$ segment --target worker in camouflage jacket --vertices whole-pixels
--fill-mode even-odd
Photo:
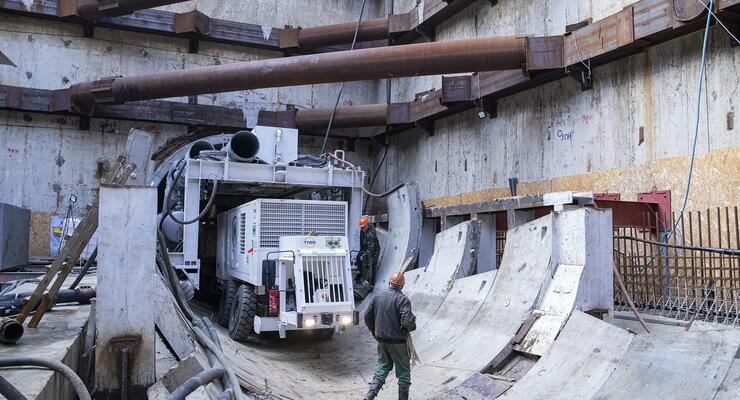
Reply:
[[[365,323],[377,341],[378,363],[370,388],[364,400],[373,400],[378,394],[390,372],[395,368],[398,385],[398,400],[408,400],[411,381],[409,347],[406,339],[408,334],[416,329],[416,318],[413,314],[410,301],[401,291],[405,283],[404,275],[399,272],[392,275],[389,280],[389,287],[379,292],[369,300],[369,304],[364,317]]]
[[[370,286],[370,291],[374,288],[377,270],[377,264],[379,256],[380,248],[375,228],[370,224],[367,217],[363,216],[360,220],[361,233],[360,234],[360,251],[358,255],[359,265],[362,278],[366,280]]]

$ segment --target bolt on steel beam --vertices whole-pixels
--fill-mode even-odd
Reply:
[[[522,69],[526,67],[526,39],[517,37],[494,37],[385,47],[246,62],[127,77],[116,77],[74,85],[70,91],[72,111],[88,112],[98,103],[117,103],[254,89],[315,84],[456,73]]]

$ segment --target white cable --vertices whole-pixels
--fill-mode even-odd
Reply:
[[[740,40],[733,34],[717,16],[711,9],[708,5],[701,0],[697,0],[698,2],[704,6],[707,10],[715,19],[722,28],[739,44],[740,44]]]

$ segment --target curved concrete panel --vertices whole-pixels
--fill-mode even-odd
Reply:
[[[504,359],[512,350],[512,340],[535,306],[541,289],[549,274],[551,253],[551,217],[547,216],[509,231],[503,260],[493,282],[482,301],[475,304],[476,309],[469,320],[461,323],[454,336],[445,334],[445,339],[439,347],[427,353],[421,353],[422,365],[413,370],[416,381],[415,394],[421,398],[431,398],[435,395],[452,389],[472,375],[481,371],[494,361]],[[450,312],[449,308],[440,306],[439,310]],[[421,331],[413,337],[423,337]],[[482,279],[477,275],[470,278]],[[452,301],[460,299],[456,295]]]
[[[600,302],[583,283],[592,279],[585,270],[599,267],[599,263],[582,256],[585,265],[563,263],[580,259],[566,258],[558,248],[564,240],[572,237],[557,217],[548,216],[510,230],[500,270],[455,279],[470,254],[473,222],[460,224],[439,234],[432,259],[427,268],[408,271],[406,292],[417,315],[418,330],[412,336],[422,363],[413,368],[411,398],[470,399],[499,398],[509,400],[571,400],[672,398],[683,399],[734,398],[740,369],[733,361],[740,342],[740,331],[721,329],[696,323],[690,330],[667,335],[663,332],[636,336],[625,330],[580,312]],[[238,344],[225,340],[225,351],[237,368],[237,373],[244,382],[270,392],[275,399],[339,399],[361,398],[372,376],[376,360],[375,341],[362,325],[323,343],[309,337],[304,339],[291,335],[284,341],[262,339],[252,343]],[[480,372],[512,355],[515,337],[522,351],[543,356],[518,382],[501,385]],[[378,400],[396,399],[395,378],[390,376]],[[541,329],[528,322],[534,312],[551,317]],[[487,391],[470,390],[472,397],[459,390],[464,382],[474,385],[493,386]],[[390,259],[396,257],[399,266],[404,262],[392,252],[385,255],[384,268],[391,268]],[[537,348],[525,342],[532,337],[538,338]]]
[[[375,286],[379,288],[387,287],[390,275],[400,270],[407,258],[417,255],[421,236],[422,216],[422,210],[417,183],[409,183],[387,197],[389,228],[384,234],[385,237],[381,243],[381,252]],[[362,312],[366,307],[366,301],[372,297],[372,292],[358,307]]]
[[[533,400],[537,399],[568,400],[587,400],[593,397],[616,369],[621,358],[627,351],[634,337],[629,332],[578,311],[574,311],[551,350],[543,356],[524,378],[498,399],[513,400]]]

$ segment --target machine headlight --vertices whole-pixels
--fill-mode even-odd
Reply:
[[[353,324],[353,317],[351,316],[342,316],[341,319],[341,324],[345,325],[349,325]]]
[[[316,321],[312,318],[311,318],[304,321],[304,326],[308,328],[311,328],[315,326],[316,325]]]

